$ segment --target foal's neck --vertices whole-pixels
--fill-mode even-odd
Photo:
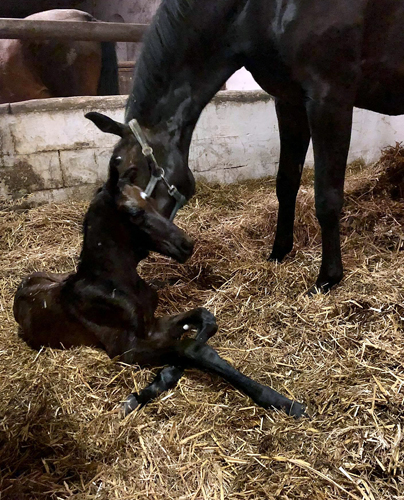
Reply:
[[[91,276],[92,279],[109,281],[127,286],[136,286],[141,279],[137,271],[138,263],[147,256],[148,252],[140,248],[136,243],[136,228],[131,232],[123,221],[123,215],[118,212],[110,195],[104,189],[94,197],[85,217],[83,245],[77,270],[78,277]]]

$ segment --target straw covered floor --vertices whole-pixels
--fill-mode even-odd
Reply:
[[[200,184],[194,200],[178,215],[177,222],[197,240],[194,256],[183,266],[155,254],[142,264],[141,275],[167,283],[161,287],[159,313],[174,313],[204,305],[216,314],[220,330],[210,342],[222,356],[248,375],[306,404],[312,419],[295,420],[282,413],[257,408],[249,399],[216,377],[193,370],[187,371],[177,388],[124,420],[119,413],[120,403],[129,393],[146,385],[156,371],[111,361],[103,352],[90,348],[32,351],[18,337],[12,314],[13,294],[23,276],[35,270],[73,271],[81,245],[81,223],[87,204],[74,202],[27,209],[2,205],[0,222],[0,499],[76,499],[253,500],[257,499],[368,500],[404,500],[404,363],[404,150],[398,146],[385,151],[380,163],[366,168],[359,161],[349,167],[341,229],[345,272],[343,282],[329,294],[307,297],[304,292],[315,282],[320,262],[320,232],[314,213],[312,172],[306,171],[298,198],[294,250],[282,265],[266,261],[275,231],[277,205],[274,179],[244,182],[229,186]]]

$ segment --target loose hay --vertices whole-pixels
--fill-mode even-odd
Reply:
[[[312,182],[306,174],[298,200],[294,253],[281,265],[266,262],[275,227],[277,206],[273,179],[245,182],[232,186],[200,185],[198,194],[177,219],[197,240],[194,257],[184,266],[154,254],[142,267],[144,277],[174,283],[160,291],[160,313],[174,313],[205,304],[217,315],[220,331],[210,342],[221,354],[250,376],[308,404],[312,419],[296,421],[280,413],[265,411],[217,378],[189,370],[176,389],[124,421],[117,412],[122,399],[151,380],[152,372],[110,361],[104,353],[90,348],[34,353],[17,338],[11,309],[13,294],[21,278],[34,270],[70,271],[74,266],[81,245],[81,223],[86,204],[68,203],[17,211],[5,206],[1,213],[0,314],[0,499],[198,499],[396,499],[404,499],[403,453],[404,341],[404,242],[403,177],[396,177],[404,163],[404,150],[397,146],[386,151],[380,163],[365,170],[357,163],[348,171],[347,192],[341,228],[345,275],[342,285],[326,296],[305,297],[305,291],[315,281],[320,261],[320,232],[314,215]]]

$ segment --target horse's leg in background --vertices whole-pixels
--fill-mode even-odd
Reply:
[[[309,100],[306,105],[312,135],[315,164],[315,198],[316,214],[322,231],[322,261],[319,275],[316,282],[315,288],[321,291],[326,292],[341,280],[343,274],[343,270],[340,245],[339,220],[343,202],[344,179],[351,134],[353,108],[353,104],[340,101],[336,98],[332,103]]]
[[[97,95],[119,95],[119,82],[118,63],[115,43],[111,42],[101,42],[101,51],[102,55],[101,60],[101,71],[98,83]]]
[[[93,96],[97,95],[98,86],[101,73],[102,59],[101,45],[99,42],[77,41],[63,43],[63,55],[64,63],[62,67],[63,71],[59,80],[54,82],[56,94],[63,96],[71,95],[82,96],[88,95]],[[54,57],[61,57],[56,51]]]
[[[276,100],[276,110],[278,119],[280,139],[280,157],[276,183],[276,191],[279,203],[277,226],[275,239],[269,259],[280,262],[293,248],[293,233],[296,197],[300,184],[302,171],[310,139],[310,133],[305,106],[296,106],[281,100]]]
[[[97,95],[98,85],[101,73],[102,61],[101,44],[97,42],[83,42],[75,41],[71,50],[77,52],[77,57],[71,67],[73,84],[72,95]]]
[[[67,55],[75,53],[76,57],[71,67],[72,95],[115,95],[119,94],[119,86],[118,65],[116,53],[115,44],[111,42],[71,42],[72,45]]]
[[[200,307],[177,315],[169,316],[158,319],[156,323],[156,329],[174,338],[179,338],[192,326],[197,328],[195,340],[200,343],[204,343],[217,332],[217,325],[214,315],[204,308]],[[175,387],[182,376],[184,372],[184,368],[176,366],[168,366],[159,371],[152,383],[138,393],[131,393],[123,404],[123,411],[125,416],[138,407],[142,407],[157,397],[164,392]]]

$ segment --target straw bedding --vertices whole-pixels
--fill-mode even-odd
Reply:
[[[316,278],[320,261],[320,235],[313,208],[312,172],[306,173],[298,199],[294,252],[281,265],[266,262],[275,227],[277,205],[273,179],[239,183],[232,186],[200,185],[197,195],[178,217],[178,223],[197,239],[195,255],[183,266],[155,254],[141,266],[142,276],[171,283],[160,290],[160,313],[175,313],[203,304],[217,315],[220,330],[211,342],[221,355],[245,373],[307,404],[312,418],[296,421],[281,413],[266,411],[253,405],[249,399],[215,377],[192,370],[187,372],[176,389],[123,421],[119,412],[120,403],[130,392],[145,385],[156,372],[110,361],[104,353],[90,348],[35,353],[18,339],[12,315],[13,292],[23,276],[35,270],[68,271],[74,268],[81,242],[81,221],[87,206],[83,203],[48,205],[27,210],[4,205],[0,215],[0,471],[0,499],[213,499],[251,500],[256,499],[333,499],[404,500],[403,450],[404,384],[404,231],[403,226],[404,150],[398,146],[385,151],[380,163],[365,169],[359,161],[349,167],[341,231],[345,274],[342,284],[326,296],[306,297],[305,292]]]

